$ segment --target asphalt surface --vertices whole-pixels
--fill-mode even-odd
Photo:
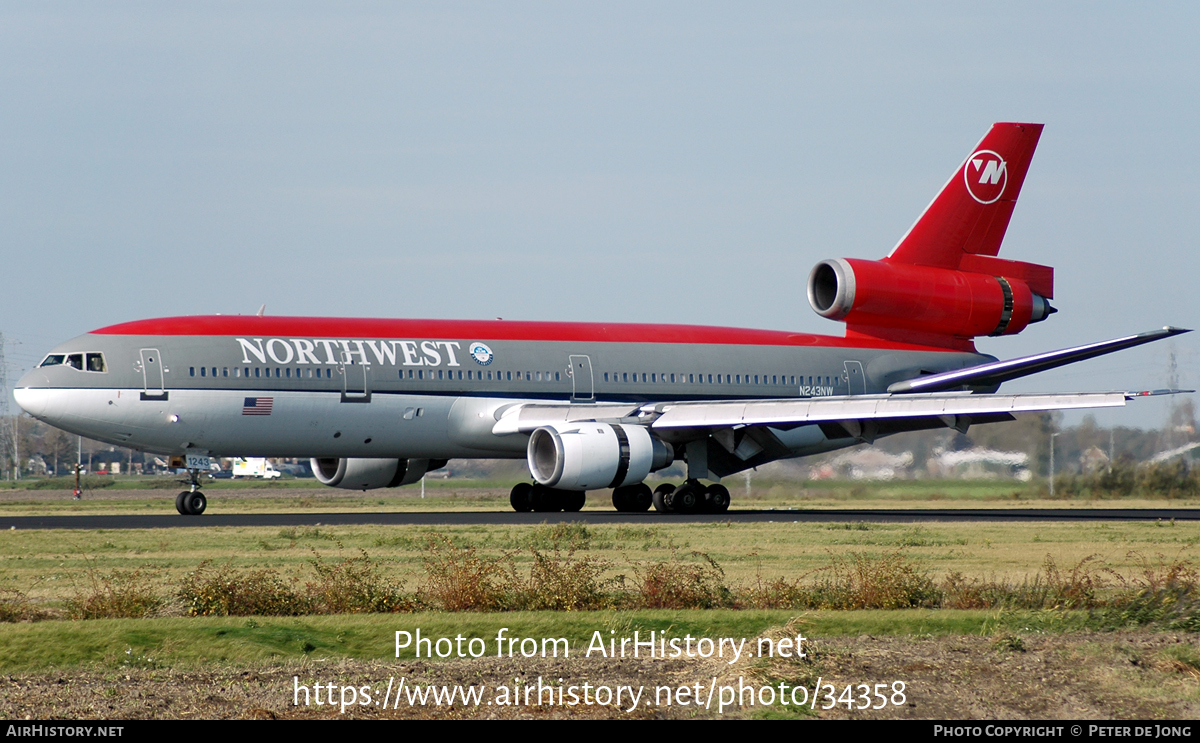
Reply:
[[[690,515],[647,513],[621,513],[614,511],[586,511],[574,513],[459,512],[357,513],[246,514],[206,514],[198,516],[162,515],[97,515],[0,517],[0,529],[133,529],[215,527],[377,525],[491,525],[578,522],[593,524],[625,523],[782,522],[862,522],[896,523],[985,521],[996,522],[1067,521],[1200,521],[1200,509],[1097,509],[940,509],[734,510],[718,515]]]

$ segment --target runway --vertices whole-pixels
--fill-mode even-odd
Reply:
[[[0,517],[0,528],[22,530],[43,529],[155,529],[180,528],[381,525],[398,526],[509,525],[574,522],[600,525],[629,523],[663,525],[681,523],[727,522],[736,523],[771,522],[817,523],[826,522],[918,523],[922,522],[1145,521],[1200,521],[1200,509],[926,509],[734,510],[718,515],[692,515],[587,511],[572,513],[458,512],[242,514],[207,514],[199,516],[161,515],[108,515]]]

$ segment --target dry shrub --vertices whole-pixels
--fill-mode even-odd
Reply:
[[[365,550],[360,550],[360,557],[348,558],[336,563],[325,563],[318,554],[311,563],[317,575],[317,581],[306,584],[307,599],[314,613],[333,614],[358,613],[377,613],[411,611],[416,607],[414,601],[403,594],[401,587],[383,577],[377,564],[372,562]]]
[[[607,583],[600,580],[601,574],[608,568],[608,562],[590,557],[576,557],[573,551],[563,555],[556,550],[551,555],[531,550],[533,558],[528,584],[522,595],[520,603],[523,608],[535,610],[576,611],[605,608],[613,603],[610,594],[606,592]]]
[[[1101,556],[1095,554],[1082,559],[1067,571],[1060,570],[1051,555],[1047,554],[1041,574],[1045,581],[1047,594],[1046,601],[1054,607],[1071,609],[1088,608],[1098,605],[1098,591],[1106,586],[1105,576],[1120,578],[1112,570],[1101,565]]]
[[[1178,559],[1168,561],[1161,553],[1154,562],[1137,552],[1129,554],[1140,563],[1140,571],[1128,580],[1118,577],[1125,589],[1112,597],[1098,616],[1100,623],[1115,628],[1159,623],[1169,629],[1193,632],[1200,631],[1200,601],[1196,595],[1200,582],[1200,578],[1195,567],[1190,561]]]
[[[894,609],[935,607],[941,604],[942,593],[924,570],[919,568],[900,552],[888,552],[879,557],[858,553],[836,558],[832,564],[817,572],[818,577],[809,588],[809,607],[822,609]]]
[[[691,555],[701,559],[702,563],[683,563],[677,560],[673,552],[671,561],[639,564],[633,567],[636,578],[634,601],[636,608],[657,609],[703,609],[731,607],[735,604],[733,594],[725,583],[725,573],[708,554],[694,551]]]
[[[0,623],[6,622],[11,623],[27,621],[36,621],[47,618],[50,614],[37,608],[24,593],[14,589],[0,589]]]
[[[93,569],[88,571],[89,586],[84,589],[76,588],[75,596],[68,600],[65,607],[67,617],[71,619],[132,618],[147,617],[162,607],[163,601],[148,583],[152,577],[137,570],[131,572],[117,571],[102,575]]]
[[[472,547],[457,547],[444,535],[430,536],[424,560],[426,583],[422,590],[423,597],[431,604],[446,611],[499,611],[511,607],[511,580],[506,580],[505,565],[509,567],[508,575],[512,573],[511,560],[495,560],[482,557]]]
[[[239,571],[227,565],[214,568],[210,561],[204,561],[195,571],[184,578],[179,594],[190,616],[245,616],[249,615],[290,616],[311,613],[312,601],[295,589],[295,581],[289,582],[283,580],[276,571],[267,569],[251,571]]]

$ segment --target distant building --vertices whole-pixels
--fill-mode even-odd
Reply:
[[[951,451],[941,451],[928,461],[926,467],[930,475],[936,477],[952,477],[964,479],[1015,479],[1019,481],[1028,481],[1033,476],[1028,467],[1029,455],[1023,452],[1005,452],[977,447],[972,449]]]

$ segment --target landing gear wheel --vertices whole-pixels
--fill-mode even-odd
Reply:
[[[532,501],[532,494],[533,486],[529,483],[519,483],[514,485],[510,492],[510,504],[515,512],[528,512],[533,510]]]
[[[724,513],[728,510],[731,499],[728,489],[718,483],[708,486],[705,492],[705,500],[706,510],[710,513]]]
[[[614,489],[612,499],[614,507],[621,512],[644,512],[649,509],[653,502],[653,496],[649,487],[643,483],[625,486]]]
[[[630,510],[630,496],[629,489],[625,487],[618,487],[613,490],[612,495],[612,503],[615,509],[620,512],[626,512]]]
[[[688,481],[673,493],[673,508],[680,513],[687,514],[697,513],[703,508],[704,487],[695,481]]]
[[[649,487],[643,483],[630,487],[630,495],[628,499],[629,511],[636,512],[646,512],[653,504],[653,494]]]
[[[532,510],[536,512],[553,512],[562,510],[562,500],[559,493],[553,489],[538,485],[533,485],[531,491],[531,498],[530,498]]]
[[[178,513],[182,515],[188,515],[186,508],[186,498],[191,494],[187,491],[182,491],[176,496],[175,505]]]
[[[199,515],[203,513],[206,508],[207,499],[200,491],[190,492],[185,494],[184,503],[185,512],[189,515]]]
[[[668,483],[662,483],[653,490],[652,497],[652,503],[656,511],[663,513],[669,513],[674,512],[673,504],[676,487],[672,484]]]
[[[568,512],[577,512],[581,510],[586,502],[586,491],[570,491],[562,494],[560,498],[562,505],[562,510]]]

